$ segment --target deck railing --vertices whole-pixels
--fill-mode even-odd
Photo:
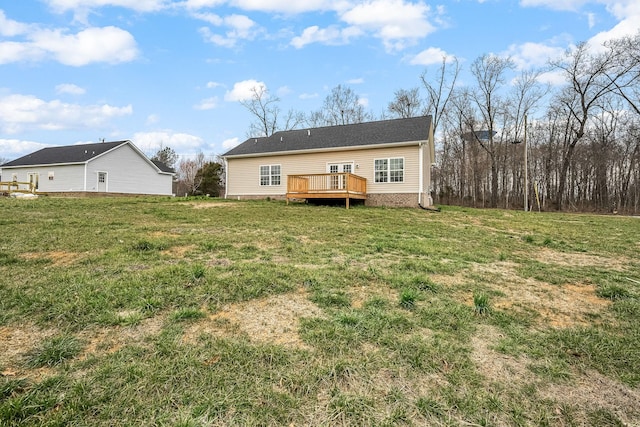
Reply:
[[[366,179],[357,175],[349,173],[325,173],[323,174],[290,175],[287,178],[287,200],[296,198],[303,199],[317,198],[336,199],[344,198],[348,209],[349,205],[349,199],[366,199]]]
[[[35,193],[36,189],[35,185],[31,182],[5,181],[7,182],[0,182],[0,194],[5,192],[9,193],[13,192],[26,193]],[[29,189],[21,189],[20,186],[25,186]]]

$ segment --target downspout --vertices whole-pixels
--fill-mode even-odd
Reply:
[[[88,165],[86,161],[84,164],[84,179],[83,188],[83,192],[86,192],[87,190],[87,167]]]
[[[424,173],[423,168],[423,157],[424,145],[421,141],[419,144],[419,183],[418,204],[421,208],[422,206],[423,181],[424,177],[423,176]]]
[[[424,185],[423,181],[424,177],[423,164],[424,164],[423,159],[424,161],[423,155],[424,146],[421,142],[419,152],[420,157],[419,160],[419,177],[420,181],[419,186],[418,205],[421,209],[434,212],[440,212],[440,208],[436,208],[427,206],[423,206],[421,197],[424,189]]]
[[[225,186],[225,190],[224,199],[227,199],[228,195],[228,162],[226,157],[223,157],[224,165]]]

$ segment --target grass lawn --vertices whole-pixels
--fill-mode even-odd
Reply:
[[[40,198],[36,200],[0,199],[0,426],[263,426],[405,425],[464,426],[640,426],[640,218],[466,209],[445,206],[440,213],[409,209],[315,207],[299,204],[168,198]]]

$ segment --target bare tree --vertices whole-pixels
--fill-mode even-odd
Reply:
[[[388,104],[387,111],[395,118],[408,118],[417,116],[421,114],[423,110],[422,101],[419,95],[419,88],[415,87],[408,90],[402,89],[396,90],[394,94],[394,100]]]
[[[247,137],[265,136],[269,136],[278,131],[283,131],[294,129],[300,126],[304,121],[304,114],[289,109],[282,120],[279,104],[281,100],[276,96],[270,95],[266,86],[256,86],[251,89],[252,94],[251,98],[240,102],[254,117],[254,121],[250,125]]]
[[[460,72],[460,66],[457,58],[444,56],[441,64],[436,73],[435,79],[431,82],[428,78],[426,69],[422,74],[420,78],[423,85],[427,92],[426,109],[427,114],[431,114],[434,128],[434,132],[436,132],[440,123],[441,117],[445,112],[455,92],[455,87],[458,76]]]
[[[571,136],[564,148],[558,191],[556,198],[556,206],[558,210],[563,208],[566,195],[567,175],[577,144],[584,138],[587,125],[600,100],[605,96],[613,91],[620,93],[630,82],[626,75],[629,70],[628,66],[620,66],[621,60],[624,55],[620,49],[609,48],[600,53],[592,53],[586,43],[581,43],[575,49],[568,51],[563,59],[551,63],[554,67],[563,72],[569,83],[556,100],[564,109],[566,113]]]
[[[478,112],[482,129],[475,128],[473,121],[469,121],[471,134],[479,145],[485,150],[489,157],[491,171],[490,206],[497,207],[499,182],[498,157],[501,140],[495,138],[499,114],[506,114],[505,101],[500,95],[500,91],[505,83],[505,73],[514,67],[511,59],[485,54],[475,60],[471,66],[471,73],[475,78],[477,86],[469,94]],[[479,135],[483,135],[482,139]]]
[[[374,119],[371,113],[366,112],[359,96],[349,87],[338,85],[332,89],[331,93],[325,98],[323,107],[320,111],[312,113],[308,122],[310,125],[319,126],[330,126],[359,123]]]
[[[202,182],[202,176],[198,176],[198,172],[201,170],[205,163],[205,155],[201,152],[196,155],[195,159],[184,159],[180,161],[178,169],[179,179],[179,187],[178,194],[187,194],[192,195],[196,194]]]

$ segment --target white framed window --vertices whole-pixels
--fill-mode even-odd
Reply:
[[[388,158],[384,159],[374,159],[374,175],[375,173],[374,181],[377,183],[395,183],[404,182],[404,158]]]
[[[281,165],[260,165],[260,186],[279,186],[281,183]]]
[[[48,172],[48,180],[50,180],[50,181],[54,180],[54,173],[55,172],[52,171]]]

